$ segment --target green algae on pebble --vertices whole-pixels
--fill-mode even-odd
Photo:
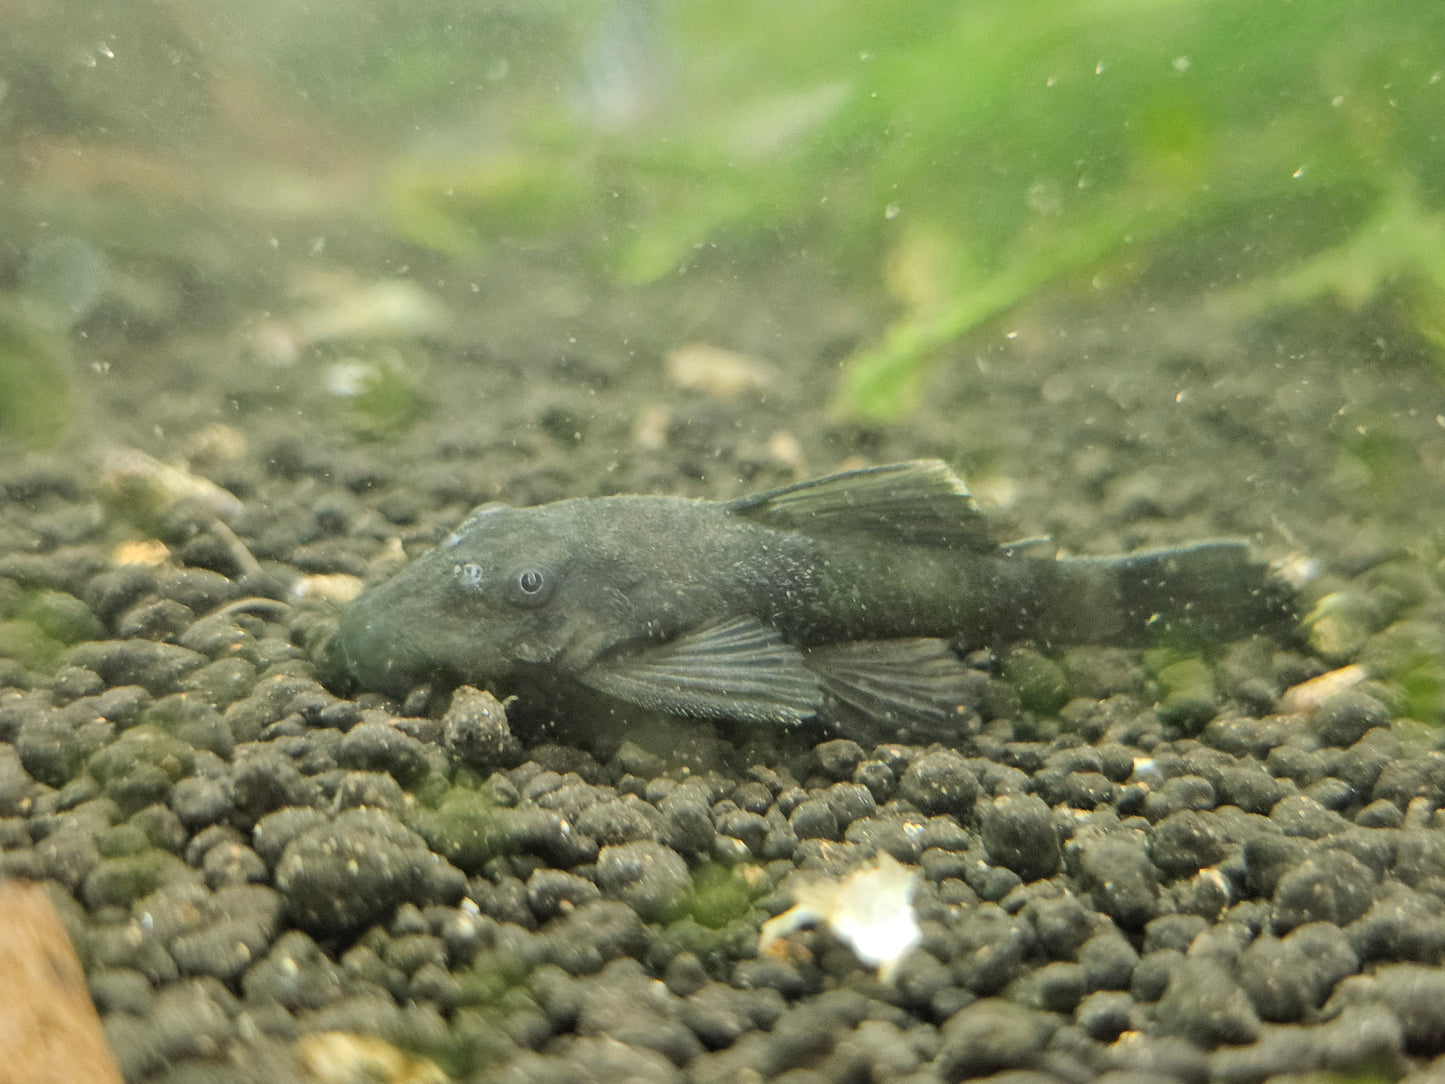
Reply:
[[[187,880],[200,881],[201,872],[188,865],[180,857],[163,850],[154,848],[103,859],[87,874],[80,891],[86,906],[93,910],[108,906],[127,906],[165,884]]]
[[[559,815],[530,804],[518,807],[500,806],[486,793],[453,786],[434,808],[419,807],[411,811],[407,823],[438,853],[467,873],[477,873],[490,859],[504,855],[533,853],[539,846],[544,848],[566,835],[568,831]]]

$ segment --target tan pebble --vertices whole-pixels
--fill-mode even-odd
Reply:
[[[772,373],[766,366],[750,356],[706,343],[691,343],[676,348],[666,357],[666,371],[669,382],[679,389],[700,392],[719,400],[733,400],[744,394],[767,390],[773,383]]]
[[[766,443],[766,453],[772,463],[797,473],[804,473],[805,457],[801,444],[793,434],[785,430],[778,430],[771,434]]]
[[[664,449],[668,442],[668,432],[671,422],[671,412],[665,404],[649,404],[640,410],[633,424],[632,435],[633,442],[640,448],[650,451],[658,451]]]
[[[101,488],[106,497],[122,507],[134,503],[149,515],[162,514],[182,500],[193,500],[220,519],[232,519],[242,511],[242,503],[236,496],[213,482],[191,471],[187,466],[162,462],[135,448],[117,448],[106,454],[101,473]]]
[[[112,552],[112,561],[118,565],[133,565],[156,566],[166,563],[170,557],[170,551],[164,543],[155,538],[121,543]]]
[[[430,1059],[408,1054],[379,1038],[342,1032],[322,1032],[304,1036],[297,1040],[293,1048],[304,1079],[319,1084],[443,1084],[449,1077]]]
[[[1286,691],[1281,699],[1281,707],[1284,712],[1294,714],[1305,713],[1316,710],[1328,699],[1360,684],[1370,676],[1363,666],[1352,664],[1315,677],[1292,687]]]
[[[322,601],[340,604],[351,601],[359,595],[364,587],[364,582],[357,576],[346,574],[312,574],[303,577],[294,584],[290,592],[293,601]]]
[[[398,569],[408,563],[409,559],[400,539],[396,537],[388,539],[380,552],[375,559],[374,566],[381,569]]]
[[[210,423],[193,434],[187,443],[187,453],[195,458],[213,461],[226,461],[244,458],[249,452],[250,445],[247,435],[236,427],[222,423]]]

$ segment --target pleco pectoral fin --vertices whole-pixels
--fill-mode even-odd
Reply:
[[[810,649],[805,654],[805,664],[819,676],[826,698],[825,714],[840,732],[860,740],[895,741],[909,731],[930,737],[958,738],[970,728],[987,677],[963,664],[944,639],[907,638],[890,640],[852,642]]]
[[[749,616],[702,628],[664,643],[596,663],[580,675],[583,683],[606,694],[645,707],[681,715],[726,718],[743,721],[794,723],[818,713],[824,702],[817,677],[805,666],[799,650],[782,640],[776,630]]]

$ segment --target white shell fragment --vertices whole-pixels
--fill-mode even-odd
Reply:
[[[923,939],[912,904],[918,873],[886,853],[880,853],[872,864],[857,868],[842,880],[814,878],[794,887],[795,906],[762,924],[758,952],[763,955],[775,952],[778,941],[795,931],[821,922],[863,962],[877,967],[880,981],[891,982],[902,959]]]

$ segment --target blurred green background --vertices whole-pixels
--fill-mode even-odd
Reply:
[[[954,3],[724,0],[547,2],[446,0],[316,0],[310,3],[24,1],[5,4],[0,88],[0,422],[37,441],[52,431],[68,377],[67,333],[101,306],[134,329],[203,326],[216,298],[267,305],[276,252],[323,249],[335,263],[403,275],[414,259],[465,273],[502,249],[526,248],[611,282],[645,284],[686,270],[701,252],[748,266],[782,251],[805,253],[831,276],[890,300],[892,325],[843,364],[833,395],[838,413],[887,420],[907,416],[929,362],[948,344],[1042,290],[1087,287],[1200,298],[1243,317],[1330,296],[1351,307],[1388,299],[1426,342],[1445,345],[1445,6],[1430,0],[1362,4],[1348,0],[1050,0]]]

